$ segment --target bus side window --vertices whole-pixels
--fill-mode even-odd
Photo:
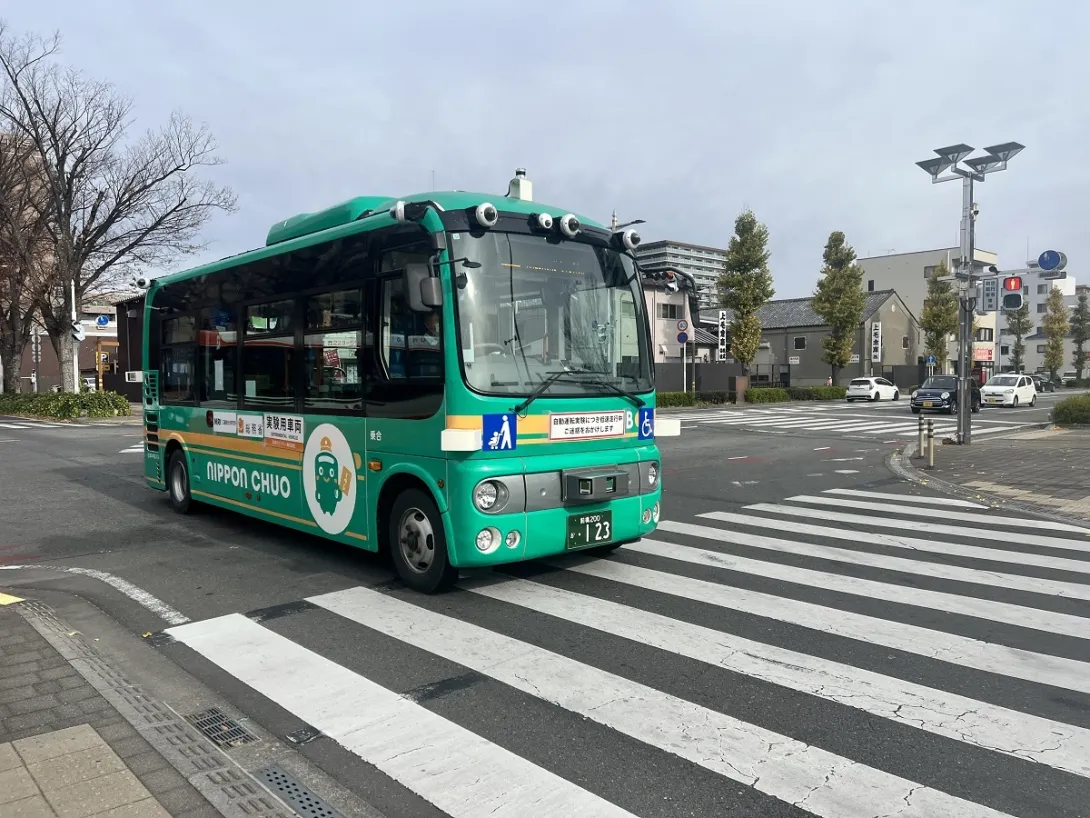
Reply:
[[[191,403],[195,401],[195,381],[197,357],[196,344],[197,340],[196,319],[192,316],[180,316],[162,321],[162,345],[160,350],[161,392],[161,402],[165,404]]]
[[[295,352],[295,299],[285,299],[246,307],[245,336],[243,340],[242,383],[244,405],[254,408],[294,408],[295,402],[293,389]]]
[[[234,407],[237,402],[236,367],[236,354],[238,339],[238,325],[234,314],[230,309],[220,308],[202,310],[200,314],[199,343],[201,373],[200,404],[214,407]]]
[[[343,410],[361,410],[363,370],[361,359],[366,351],[364,347],[364,313],[362,292],[358,288],[319,294],[306,299],[306,325],[304,339],[305,365],[306,370],[304,404],[306,411],[319,413]]]

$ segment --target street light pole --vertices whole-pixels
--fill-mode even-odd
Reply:
[[[1006,169],[1008,160],[1025,148],[1020,143],[1010,142],[985,148],[986,156],[965,160],[975,150],[964,143],[934,150],[939,157],[915,163],[932,176],[932,184],[961,178],[963,187],[963,215],[961,225],[961,259],[954,277],[958,284],[959,320],[958,382],[957,397],[958,418],[957,425],[959,442],[967,446],[971,441],[971,408],[972,331],[973,315],[976,309],[975,284],[975,222],[976,218],[975,181],[984,182],[987,174]],[[958,167],[964,159],[968,169]],[[948,176],[941,175],[947,170],[952,171]]]

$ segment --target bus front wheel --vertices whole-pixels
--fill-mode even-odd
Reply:
[[[181,449],[177,449],[172,454],[169,460],[167,472],[168,476],[168,493],[173,510],[181,514],[188,514],[191,509],[192,501],[187,460],[185,454]]]
[[[458,579],[458,569],[450,563],[443,525],[437,506],[428,494],[418,489],[407,489],[400,494],[394,503],[389,518],[389,539],[391,555],[399,575],[406,585],[417,591],[429,594],[449,588]]]

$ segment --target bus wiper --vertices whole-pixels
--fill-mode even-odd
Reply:
[[[539,384],[527,397],[523,402],[513,408],[513,412],[520,414],[550,386],[560,380],[565,378],[574,383],[595,385],[605,389],[632,402],[638,408],[645,406],[645,402],[636,395],[625,390],[599,377],[590,380],[578,377],[580,375],[598,375],[602,374],[592,370],[580,369],[561,370],[548,373],[548,377]]]
[[[520,414],[550,386],[562,377],[571,373],[561,370],[548,373],[548,377],[543,380],[538,386],[534,388],[524,400],[511,410],[516,414]]]
[[[638,408],[645,406],[645,402],[635,394],[631,393],[624,389],[599,377],[596,377],[592,380],[572,379],[582,383],[590,383],[596,386],[602,387],[609,391],[630,401]],[[589,370],[575,370],[569,373],[563,373],[568,375],[577,374],[583,374],[598,375],[602,374]]]

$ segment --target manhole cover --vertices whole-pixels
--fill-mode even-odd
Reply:
[[[187,716],[186,719],[204,735],[221,747],[227,747],[256,742],[256,737],[247,731],[217,708],[212,708],[203,712]]]

